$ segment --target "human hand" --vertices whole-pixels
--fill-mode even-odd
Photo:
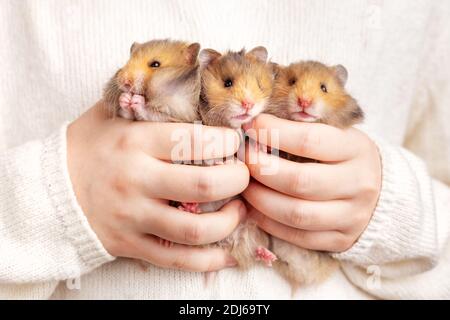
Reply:
[[[172,140],[174,131],[183,130],[187,133],[193,133],[194,124],[137,122],[128,121],[122,118],[108,119],[105,106],[100,102],[68,126],[67,134],[69,171],[76,197],[91,226],[110,255],[140,259],[159,266],[196,271],[212,271],[235,265],[235,261],[229,253],[219,248],[204,248],[196,246],[215,242],[227,237],[245,216],[246,208],[240,200],[232,201],[217,212],[198,215],[185,212],[170,206],[168,199],[187,202],[201,202],[218,200],[236,195],[245,189],[249,180],[248,170],[244,163],[238,162],[206,167],[172,164],[171,152],[176,143]],[[213,135],[222,137],[223,145],[216,141],[213,148],[201,139],[202,150],[209,148],[211,158],[234,155],[239,145],[239,136],[232,130],[202,126],[202,138]],[[195,159],[209,159],[205,151],[194,153]],[[170,247],[160,245],[160,237],[176,243]],[[188,154],[179,159],[188,160]],[[189,135],[188,140],[194,139]]]
[[[306,249],[341,252],[350,248],[364,231],[370,220],[379,196],[381,185],[381,162],[377,147],[365,134],[354,128],[344,130],[323,124],[295,122],[264,114],[255,119],[247,133],[253,139],[295,155],[318,160],[321,163],[297,163],[260,151],[254,147],[247,148],[246,162],[253,178],[243,195],[252,207],[249,213],[263,230],[274,236]],[[274,166],[274,161],[278,161],[278,170],[273,174],[264,174],[263,168]],[[270,141],[271,133],[275,128],[279,134],[279,147],[274,141]],[[268,141],[261,141],[262,134],[260,129],[266,129]],[[257,163],[249,163],[248,159],[258,159]]]

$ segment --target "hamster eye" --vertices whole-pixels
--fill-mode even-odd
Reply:
[[[232,80],[230,79],[226,79],[224,82],[224,87],[231,87],[233,84]]]
[[[329,92],[327,90],[327,89],[326,85],[322,83],[320,86],[321,90],[325,93]]]
[[[157,68],[160,67],[161,63],[160,65],[160,62],[155,60],[156,61],[154,61],[148,63],[149,67],[153,68]]]
[[[295,78],[291,78],[289,81],[289,85],[291,85],[291,86],[295,84],[296,83],[296,79]]]

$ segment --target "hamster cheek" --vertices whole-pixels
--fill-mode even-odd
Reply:
[[[267,101],[265,98],[263,101],[257,102],[254,106],[250,111],[250,115],[253,117],[255,117],[261,113],[266,109]]]
[[[286,98],[286,106],[289,114],[291,114],[300,111],[298,106],[297,103],[297,95],[294,93],[296,92],[291,91]]]
[[[325,102],[323,100],[319,99],[318,99],[316,103],[314,105],[311,111],[310,111],[312,115],[320,119],[321,118],[323,118],[326,114],[328,109]]]

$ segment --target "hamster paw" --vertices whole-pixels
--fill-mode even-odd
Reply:
[[[122,109],[129,110],[135,110],[133,111],[141,110],[144,108],[145,104],[145,98],[141,95],[132,95],[131,93],[125,92],[120,95],[119,100],[119,105]]]
[[[121,94],[119,98],[119,106],[123,109],[128,110],[130,109],[132,96],[130,93],[125,92]]]
[[[138,112],[144,108],[145,104],[145,98],[141,95],[136,95],[136,94],[132,96],[130,102],[130,108],[136,112]]]
[[[202,212],[200,208],[199,203],[191,202],[182,202],[178,209],[188,212],[197,214]]]
[[[256,259],[262,261],[267,265],[265,266],[271,267],[273,262],[277,260],[277,256],[272,252],[266,248],[262,247],[258,247],[256,250],[255,255],[256,255]]]

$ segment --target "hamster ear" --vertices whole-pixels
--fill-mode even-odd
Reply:
[[[212,49],[204,49],[200,52],[199,59],[200,65],[201,69],[202,69],[206,68],[209,64],[221,56],[222,55],[218,52]]]
[[[279,78],[283,70],[283,67],[278,64],[274,62],[269,62],[268,64],[272,71],[273,78],[275,79]]]
[[[365,115],[364,117],[364,113],[362,109],[359,105],[356,100],[353,99],[353,100],[349,107],[349,117],[348,122],[349,120],[349,125],[357,124],[363,122]]]
[[[198,43],[192,43],[185,49],[185,53],[186,59],[188,64],[194,65],[196,63],[197,59],[200,49],[200,44]]]
[[[135,42],[131,45],[130,50],[130,54],[132,54],[141,44],[137,42]]]
[[[247,53],[248,56],[251,56],[264,63],[266,62],[268,57],[268,53],[266,48],[262,46],[259,46],[254,48]]]
[[[336,75],[343,86],[346,84],[348,77],[348,73],[345,67],[344,66],[339,64],[339,65],[334,66],[332,67]]]

